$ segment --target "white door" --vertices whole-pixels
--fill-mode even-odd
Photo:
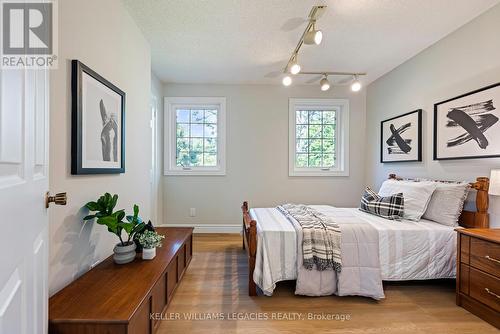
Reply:
[[[10,70],[0,70],[0,334],[47,333],[48,305],[48,218],[44,200],[48,185],[48,134],[49,78],[48,70]]]

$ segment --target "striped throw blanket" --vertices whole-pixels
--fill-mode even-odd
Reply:
[[[316,264],[317,271],[334,270],[339,273],[342,267],[341,260],[341,232],[339,226],[335,223],[329,220],[326,216],[306,205],[296,204],[285,204],[277,207],[278,210],[283,213],[288,220],[294,219],[301,225],[303,236],[302,250],[303,256],[303,264],[306,269],[312,270]]]

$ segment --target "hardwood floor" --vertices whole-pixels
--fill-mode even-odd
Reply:
[[[454,282],[416,282],[396,284],[392,283],[385,286],[386,299],[378,302],[362,297],[308,297],[294,296],[294,282],[279,284],[273,297],[248,297],[247,292],[247,267],[245,254],[241,247],[241,236],[234,234],[195,234],[194,239],[194,253],[192,261],[182,281],[177,290],[157,333],[345,333],[427,333],[445,333],[476,334],[498,333],[498,330],[455,304]],[[350,320],[306,320],[310,313],[316,316],[335,314],[349,316]],[[262,320],[249,320],[243,317],[260,317]],[[209,319],[218,316],[223,316],[224,320]]]

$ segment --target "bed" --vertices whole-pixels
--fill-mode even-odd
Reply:
[[[307,270],[303,268],[301,260],[301,250],[302,238],[299,225],[288,219],[277,208],[249,208],[248,203],[244,202],[242,207],[243,215],[243,247],[247,250],[249,269],[249,295],[253,296],[257,295],[257,286],[266,296],[271,296],[277,282],[287,280],[296,280],[296,294],[309,296],[340,295],[357,295],[380,299],[384,298],[382,281],[420,280],[454,278],[456,269],[456,227],[447,226],[425,219],[416,222],[408,220],[394,221],[371,215],[354,208],[339,208],[323,205],[313,205],[309,206],[326,216],[331,217],[340,225],[342,232],[342,272]],[[488,192],[489,179],[479,178],[470,187],[476,190],[475,210],[462,212],[459,221],[460,227],[488,228],[489,224],[488,212]],[[392,173],[389,179],[401,179]]]

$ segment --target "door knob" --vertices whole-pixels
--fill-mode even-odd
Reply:
[[[66,192],[60,193],[58,193],[54,196],[50,196],[50,192],[46,192],[46,196],[45,201],[46,208],[49,208],[50,203],[53,203],[57,205],[66,205],[67,203],[67,196]]]

